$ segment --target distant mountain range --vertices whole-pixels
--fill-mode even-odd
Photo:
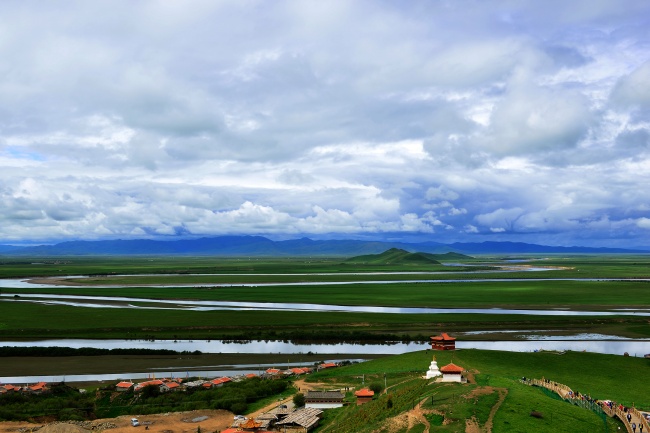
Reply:
[[[613,248],[563,247],[511,242],[456,243],[446,244],[431,242],[416,243],[354,240],[313,240],[306,238],[282,241],[275,241],[259,236],[223,236],[188,240],[165,241],[147,240],[77,241],[64,242],[52,245],[30,246],[24,247],[0,245],[0,255],[11,256],[59,256],[82,255],[202,255],[225,256],[341,256],[348,257],[371,254],[380,254],[392,248],[401,249],[411,253],[416,252],[434,254],[443,254],[451,252],[463,254],[575,253],[650,253],[650,250],[641,250]]]

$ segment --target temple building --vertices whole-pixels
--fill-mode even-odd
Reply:
[[[434,350],[455,350],[455,338],[451,337],[446,333],[443,332],[441,335],[437,336],[430,337],[431,341],[431,348]]]
[[[362,405],[371,401],[372,401],[375,392],[367,388],[363,388],[363,389],[356,391],[355,394],[357,401],[357,406]]]
[[[440,368],[441,374],[442,372],[442,377],[441,382],[466,382],[466,378],[463,378],[462,374],[465,369],[457,365],[451,363]]]

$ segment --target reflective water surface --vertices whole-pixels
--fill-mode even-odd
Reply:
[[[167,349],[178,351],[193,351],[198,350],[204,353],[262,353],[305,354],[309,352],[321,354],[332,354],[332,360],[336,360],[338,354],[357,355],[360,360],[367,354],[379,354],[392,355],[427,349],[429,345],[424,343],[352,344],[348,343],[330,344],[304,344],[285,341],[257,341],[235,342],[214,340],[210,341],[183,341],[161,340],[152,341],[136,340],[92,340],[61,339],[57,340],[23,341],[0,341],[0,347],[70,347],[75,348],[90,347],[107,349],[122,348]],[[650,353],[650,340],[635,340],[627,339],[605,340],[601,338],[618,338],[595,334],[580,334],[572,336],[554,337],[543,336],[538,340],[514,341],[456,341],[457,349],[475,349],[529,352],[544,350],[565,351],[582,351],[622,355],[627,352],[631,356],[641,357],[646,353]],[[0,377],[0,382],[17,384],[42,381],[51,382],[66,380],[71,382],[82,381],[130,379],[144,379],[152,376],[161,377],[183,377],[190,376],[213,377],[253,373],[257,374],[268,366],[262,364],[258,365],[242,364],[240,365],[221,365],[168,369],[159,369],[143,372],[91,375],[39,376]],[[529,338],[540,338],[540,336],[532,336]]]
[[[625,315],[650,316],[650,309],[619,309],[611,311],[580,311],[564,309],[548,309],[544,310],[530,309],[472,308],[400,307],[356,306],[296,303],[249,302],[160,299],[121,297],[61,295],[45,294],[22,294],[18,296],[11,294],[0,294],[0,301],[13,302],[26,302],[50,305],[63,305],[88,308],[119,308],[142,309],[170,309],[200,311],[223,310],[251,310],[296,311],[387,313],[396,314],[457,314],[461,313],[480,314],[575,316],[602,316]]]

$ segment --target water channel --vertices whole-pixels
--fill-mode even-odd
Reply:
[[[166,349],[178,351],[200,351],[204,353],[239,353],[243,354],[260,353],[303,354],[313,353],[324,354],[331,354],[331,361],[338,360],[337,355],[355,355],[360,360],[364,359],[364,355],[393,355],[426,349],[431,346],[425,343],[355,344],[346,343],[332,344],[304,344],[285,341],[253,341],[237,342],[213,340],[209,341],[137,340],[120,340],[60,339],[58,340],[24,341],[0,341],[1,347],[68,347],[75,348],[90,347],[106,349],[129,348],[158,349]],[[622,355],[627,352],[630,356],[641,357],[650,352],[650,340],[617,339],[599,334],[579,334],[565,337],[529,336],[529,340],[513,341],[472,341],[458,340],[455,345],[459,349],[470,349],[497,350],[521,352],[531,352],[543,350],[562,351],[585,351],[598,353]],[[40,381],[51,382],[66,380],[70,382],[85,381],[135,380],[151,377],[180,377],[193,376],[208,377],[231,376],[252,373],[257,374],[265,368],[279,365],[261,364],[242,364],[238,365],[216,365],[197,367],[166,369],[158,369],[142,372],[106,374],[53,376],[28,376],[0,377],[1,383],[31,383]],[[299,365],[292,362],[291,366]]]
[[[650,316],[650,308],[622,309],[607,311],[574,311],[563,309],[535,310],[492,308],[488,309],[413,307],[344,306],[319,304],[242,302],[187,300],[169,300],[123,297],[58,295],[52,294],[9,293],[5,290],[0,296],[0,302],[27,302],[91,308],[179,309],[200,311],[229,309],[234,310],[319,311],[387,313],[400,314],[430,314],[453,313],[585,316],[626,315]],[[364,355],[390,355],[426,349],[429,345],[422,343],[367,344],[304,344],[281,341],[230,342],[222,341],[181,341],[159,340],[155,341],[121,340],[84,340],[63,339],[35,341],[0,341],[0,346],[70,347],[74,348],[89,347],[109,349],[118,348],[168,349],[176,351],[200,351],[204,353],[259,353],[306,354],[310,352],[332,356],[335,361],[337,355],[353,355],[363,359]],[[560,337],[545,335],[542,331],[518,341],[474,341],[458,340],[456,346],[459,350],[472,348],[489,350],[524,351],[552,350],[557,351],[584,351],[609,354],[640,356],[650,352],[650,340],[633,340],[602,335],[584,334]],[[64,380],[71,381],[134,379],[144,379],[153,375],[183,377],[187,375],[213,377],[251,373],[258,373],[265,365],[207,365],[204,369],[191,368],[114,374],[84,375],[0,377],[0,383],[30,383],[40,381],[52,382]],[[469,279],[374,281],[226,284],[201,284],[201,287],[234,286],[239,287],[265,286],[420,283],[452,283],[542,281],[617,281],[621,279],[555,278],[513,279],[482,279]],[[65,285],[42,283],[36,284],[23,279],[2,279],[0,287],[7,289],[59,287],[75,287]],[[436,274],[441,272],[409,272],[400,274]],[[153,285],[153,287],[180,287],[179,283],[168,285]],[[548,268],[525,268],[518,271],[548,270]],[[495,271],[477,271],[472,273],[487,273]],[[101,287],[134,287],[106,285]],[[378,275],[397,274],[391,273],[372,273]]]

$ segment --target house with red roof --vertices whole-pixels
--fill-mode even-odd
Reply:
[[[357,399],[357,406],[362,405],[369,402],[373,399],[374,395],[374,391],[371,390],[367,388],[362,389],[355,392],[355,395]]]
[[[121,392],[125,392],[133,388],[134,386],[133,382],[129,382],[124,381],[120,382],[116,385],[116,391]]]
[[[163,382],[163,383],[160,387],[160,391],[162,392],[179,391],[177,390],[181,389],[181,385],[178,382],[174,381],[166,381],[168,382]]]
[[[333,363],[323,363],[318,366],[318,369],[323,369],[337,367],[337,364]]]
[[[159,386],[163,385],[163,381],[158,379],[154,379],[136,384],[134,388],[134,392],[138,392],[142,391],[143,388],[149,386],[156,386],[161,387]]]
[[[442,374],[441,382],[466,382],[466,378],[463,377],[462,374],[465,370],[464,368],[455,364],[451,363],[440,368],[440,371]]]
[[[455,341],[456,339],[443,332],[440,336],[434,336],[430,337],[431,343],[431,348],[434,350],[455,350]]]
[[[300,375],[309,373],[311,370],[307,368],[291,368],[290,371],[295,375]]]
[[[20,387],[14,386],[10,384],[5,384],[7,385],[0,385],[0,394],[5,394],[9,393],[18,392],[20,391]]]
[[[24,387],[24,390],[30,393],[35,394],[42,394],[42,393],[47,391],[47,383],[45,382],[40,382],[36,384],[26,387],[26,390]]]

